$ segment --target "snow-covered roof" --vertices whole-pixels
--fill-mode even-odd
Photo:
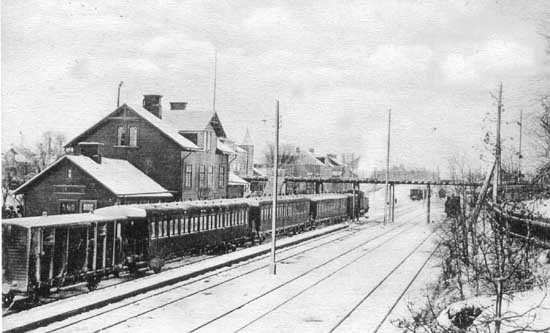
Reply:
[[[253,168],[254,177],[255,176],[265,177],[265,174],[262,172],[257,168]]]
[[[132,197],[151,197],[168,198],[173,196],[168,191],[126,160],[102,158],[100,163],[95,162],[94,160],[86,156],[80,155],[65,155],[49,166],[43,171],[15,190],[15,194],[20,193],[27,187],[43,176],[50,170],[64,160],[68,160],[74,164],[100,183],[111,192],[117,196]]]
[[[234,150],[233,150],[226,144],[220,140],[218,138],[217,143],[217,149],[223,154],[233,155],[236,154]]]
[[[232,172],[229,173],[228,185],[248,185],[249,183]]]
[[[7,219],[2,220],[2,225],[15,225],[26,228],[41,227],[77,224],[96,222],[118,220],[123,220],[127,218],[123,215],[98,216],[90,213],[81,213],[79,214],[67,214],[57,215],[41,216]]]
[[[178,111],[171,110],[173,111],[163,112],[163,119],[171,124],[180,131],[187,132],[203,131],[210,123],[216,132],[216,136],[221,137],[227,137],[219,119],[219,118],[215,112],[207,111],[176,110]]]
[[[109,117],[125,108],[130,111],[132,111],[145,120],[185,150],[199,150],[201,149],[192,142],[183,136],[179,134],[178,129],[174,127],[169,121],[161,119],[157,117],[147,110],[143,108],[132,109],[128,105],[124,104],[89,128],[77,136],[64,146],[69,147],[74,145],[91,130],[97,127],[104,122],[108,120]]]

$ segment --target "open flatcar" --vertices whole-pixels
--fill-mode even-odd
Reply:
[[[3,300],[4,306],[9,306],[17,294],[36,297],[49,294],[51,288],[86,281],[90,289],[94,289],[102,276],[112,273],[117,273],[124,259],[121,253],[121,231],[128,219],[124,216],[113,215],[106,217],[87,213],[8,219],[2,221],[2,234]]]

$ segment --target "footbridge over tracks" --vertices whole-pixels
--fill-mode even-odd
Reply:
[[[319,177],[284,177],[283,182],[301,182],[321,184],[324,183],[340,183],[363,184],[386,184],[385,180],[381,180],[373,178],[349,178],[325,177],[327,178]],[[433,185],[448,186],[470,186],[474,187],[483,185],[481,182],[466,182],[455,180],[441,180],[437,181],[433,180],[389,180],[387,184],[394,185],[428,185],[435,186]],[[240,177],[250,182],[267,182],[269,177],[257,176],[253,177]]]

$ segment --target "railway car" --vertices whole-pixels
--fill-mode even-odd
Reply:
[[[348,215],[347,203],[348,201],[348,196],[341,194],[323,194],[321,195],[311,195],[307,197],[310,201],[310,215],[313,223],[317,224],[320,223],[329,223],[327,224],[337,223],[347,219]]]
[[[357,218],[367,213],[369,209],[369,203],[368,198],[363,191],[356,191],[355,190],[355,195],[352,190],[349,190],[346,194],[348,198],[347,203],[348,218]],[[353,200],[354,194],[355,196],[355,204]]]
[[[414,201],[421,200],[425,199],[424,198],[424,190],[419,188],[415,188],[410,190],[410,199]]]
[[[49,294],[51,288],[86,281],[89,289],[94,289],[102,276],[118,272],[124,259],[121,250],[121,229],[127,222],[126,216],[100,216],[87,213],[8,219],[2,221],[2,228],[3,306],[9,306],[13,300],[15,295],[31,296],[35,299],[40,296]]]
[[[249,207],[246,202],[231,200],[179,202],[156,204],[146,204],[131,206],[114,206],[97,209],[94,214],[107,216],[124,214],[131,223],[133,229],[125,233],[124,250],[127,267],[132,271],[150,267],[155,273],[161,270],[166,260],[192,253],[201,253],[207,251],[226,251],[230,249],[234,249],[252,236],[248,221]]]
[[[276,228],[278,233],[294,232],[300,230],[304,230],[312,226],[310,219],[310,200],[303,196],[282,196],[277,199],[277,211]],[[252,198],[247,202],[250,206],[250,224],[256,233],[261,237],[266,234],[271,233],[272,227],[272,200],[268,197]]]

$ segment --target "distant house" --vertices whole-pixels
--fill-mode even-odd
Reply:
[[[15,190],[15,195],[23,195],[24,201],[24,215],[29,216],[76,213],[92,211],[97,208],[118,204],[169,201],[173,200],[173,195],[126,160],[106,158],[101,155],[101,144],[93,142],[83,142],[78,145],[79,155],[65,155],[50,165],[40,173]]]
[[[12,147],[3,154],[3,172],[7,173],[3,177],[9,181],[8,187],[11,191],[16,188],[35,175],[38,171],[38,167],[35,162],[36,154],[27,148],[21,147]]]
[[[186,103],[172,102],[169,112],[162,112],[161,95],[144,95],[143,107],[132,108],[124,104],[69,142],[66,147],[78,154],[77,146],[81,142],[99,142],[103,144],[103,157],[127,160],[163,187],[174,194],[177,200],[195,199],[222,198],[227,196],[228,157],[235,153],[220,141],[226,134],[216,112],[200,112],[186,110]]]

